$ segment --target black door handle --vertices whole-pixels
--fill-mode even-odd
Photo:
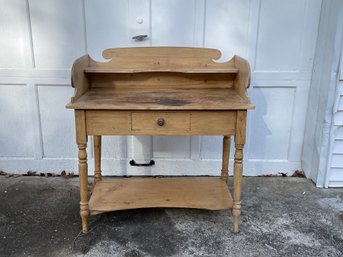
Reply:
[[[132,37],[133,40],[142,41],[148,39],[148,35],[137,35]]]
[[[133,160],[130,160],[129,164],[132,166],[152,166],[156,163],[154,162],[156,161],[152,160],[148,163],[137,163]]]

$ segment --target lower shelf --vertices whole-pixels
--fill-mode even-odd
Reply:
[[[160,207],[191,208],[213,210],[229,209],[232,208],[232,198],[225,181],[219,177],[212,178],[206,177],[193,177],[191,178],[130,178],[104,179],[96,184],[89,202],[89,206],[91,215],[118,210],[144,208]]]

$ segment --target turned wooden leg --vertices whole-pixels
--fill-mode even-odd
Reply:
[[[235,152],[234,161],[234,171],[233,192],[233,207],[232,211],[233,219],[233,225],[232,229],[235,234],[239,231],[239,222],[241,210],[241,193],[242,175],[243,167],[242,163],[243,157],[243,145],[241,144],[235,144],[235,148],[236,148]]]
[[[93,136],[94,146],[94,162],[95,166],[94,177],[94,184],[99,181],[100,181],[102,177],[101,172],[101,136]]]
[[[79,172],[80,194],[80,214],[82,221],[82,233],[88,233],[88,226],[89,208],[88,201],[89,203],[88,188],[88,175],[87,154],[86,150],[87,144],[87,138],[85,122],[85,111],[81,110],[75,110],[76,135],[78,147],[78,166]]]
[[[235,139],[235,144],[234,167],[233,191],[233,206],[232,210],[233,220],[232,231],[237,234],[239,230],[239,223],[241,211],[241,187],[242,183],[243,161],[243,149],[245,141],[246,125],[246,111],[238,111],[237,114],[236,128]]]
[[[222,165],[221,174],[221,178],[227,181],[228,177],[228,167],[229,163],[230,147],[230,137],[228,136],[224,136],[223,139],[222,160]]]
[[[88,200],[89,202],[88,195],[88,173],[87,160],[86,145],[84,144],[80,144],[78,145],[79,151],[78,157],[79,159],[79,171],[80,193],[80,214],[82,221],[82,229],[83,233],[87,233],[88,231],[88,223],[89,209]]]

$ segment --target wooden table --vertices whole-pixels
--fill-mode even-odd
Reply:
[[[88,230],[88,216],[113,211],[127,209],[159,207],[199,208],[211,210],[232,209],[233,221],[232,231],[237,233],[238,229],[241,205],[241,192],[243,149],[245,142],[247,110],[254,108],[245,92],[250,82],[250,74],[249,63],[236,55],[229,62],[219,63],[213,61],[220,57],[220,51],[213,49],[173,47],[148,47],[146,48],[126,48],[108,49],[103,52],[103,57],[110,60],[104,63],[96,62],[87,55],[75,60],[72,71],[72,82],[75,92],[67,108],[75,109],[76,137],[78,148],[80,187],[80,213],[82,221],[82,230],[85,234]],[[223,135],[223,154],[221,175],[217,177],[111,178],[101,178],[101,135]],[[94,185],[90,198],[88,193],[87,139],[90,134],[94,139],[94,158],[95,162]],[[230,143],[230,136],[234,136],[235,148],[234,163],[233,198],[227,186]]]

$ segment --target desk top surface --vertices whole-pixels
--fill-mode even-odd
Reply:
[[[233,88],[217,89],[131,89],[97,88],[93,88],[88,91],[79,98],[76,102],[67,104],[67,108],[76,109],[113,110],[203,110],[237,110],[252,109],[254,108],[249,99],[241,96]]]

